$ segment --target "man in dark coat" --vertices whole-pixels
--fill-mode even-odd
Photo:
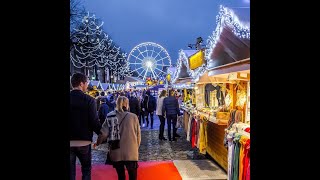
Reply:
[[[166,114],[168,129],[168,135],[169,141],[175,141],[176,139],[176,137],[180,137],[181,136],[177,134],[176,122],[177,124],[177,116],[180,116],[180,111],[178,101],[175,97],[175,92],[172,90],[170,90],[169,93],[169,97],[164,98],[163,102],[163,106],[162,109],[163,113],[161,114]],[[172,122],[173,130],[173,138],[171,138],[171,124]]]
[[[131,92],[129,98],[129,104],[130,112],[131,112],[137,115],[138,119],[140,116],[140,104],[137,98],[135,93],[133,92]]]
[[[93,131],[97,134],[101,134],[100,130],[101,126],[97,113],[96,104],[96,100],[92,97],[84,93],[87,90],[89,81],[85,75],[80,73],[76,73],[71,77],[71,82],[73,89],[70,93],[70,121],[69,119],[70,134],[69,138],[70,142],[70,180],[75,180],[76,172],[76,156],[80,160],[82,172],[82,179],[91,179],[91,144],[93,136]]]
[[[147,127],[149,126],[149,122],[148,117],[150,113],[151,124],[150,128],[153,129],[153,123],[154,117],[153,119],[154,112],[156,109],[156,99],[151,95],[149,89],[146,93],[143,103],[144,107],[145,114],[147,123]]]
[[[103,98],[107,98],[105,96],[105,92],[103,91],[99,94],[101,95],[96,97],[97,105],[97,110],[101,109],[100,108],[101,100]]]
[[[107,100],[108,102],[107,98],[104,98],[100,99],[101,104],[100,105],[100,109],[99,107],[98,113],[101,125],[103,124],[106,118],[108,113],[110,112],[109,110],[109,106],[107,104]]]

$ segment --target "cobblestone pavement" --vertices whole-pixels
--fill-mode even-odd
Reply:
[[[159,125],[160,125],[158,117],[154,115],[154,129],[146,128],[148,127],[141,128],[141,144],[139,150],[139,161],[157,161],[174,160],[207,159],[204,155],[198,153],[197,149],[192,149],[190,143],[186,139],[186,134],[182,128],[179,128],[177,132],[181,137],[177,139],[178,140],[173,142],[167,141],[161,141],[158,139],[159,133]],[[92,150],[92,164],[103,164],[106,158],[106,151],[107,145],[103,144],[96,148]],[[164,136],[167,138],[167,130],[165,126]],[[94,136],[94,141],[96,140],[97,136]]]

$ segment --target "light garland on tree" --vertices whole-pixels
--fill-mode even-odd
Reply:
[[[115,74],[118,75],[132,76],[132,71],[130,70],[129,61],[127,61],[127,55],[126,53],[122,53],[118,58],[119,60],[122,64],[122,66],[118,67],[117,71],[115,71]]]
[[[220,4],[220,9],[219,13],[216,18],[216,23],[217,25],[211,36],[208,37],[207,44],[206,57],[207,61],[208,60],[212,59],[210,58],[216,45],[219,40],[220,35],[222,31],[225,26],[229,26],[232,30],[233,33],[237,36],[242,39],[250,39],[250,27],[241,22],[240,21],[239,19],[232,10],[228,8],[221,5]]]
[[[126,60],[126,53],[120,53],[120,47],[113,45],[113,40],[107,35],[102,31],[103,22],[99,25],[94,15],[90,16],[89,11],[88,14],[82,18],[82,24],[77,28],[73,28],[76,32],[73,38],[74,41],[73,48],[70,52],[70,59],[73,65],[78,68],[82,68],[85,67],[90,68],[96,66],[100,68],[107,67],[106,71],[109,69],[112,73],[112,75],[130,75],[129,66],[128,62]]]

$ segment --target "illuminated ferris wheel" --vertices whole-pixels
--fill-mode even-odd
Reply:
[[[145,77],[150,77],[154,79],[159,79],[159,77],[162,77],[166,75],[166,69],[171,66],[171,59],[168,53],[165,48],[164,48],[160,45],[156,43],[150,42],[145,42],[138,45],[133,48],[128,56],[128,61],[130,65],[130,68],[132,72],[136,72],[136,76],[144,80],[147,78]]]

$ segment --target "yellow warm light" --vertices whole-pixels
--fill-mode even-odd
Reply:
[[[169,82],[171,79],[171,75],[169,73],[166,77]]]
[[[204,62],[204,55],[203,51],[200,50],[200,51],[195,54],[189,58],[189,67],[192,71],[193,70],[201,66]]]

